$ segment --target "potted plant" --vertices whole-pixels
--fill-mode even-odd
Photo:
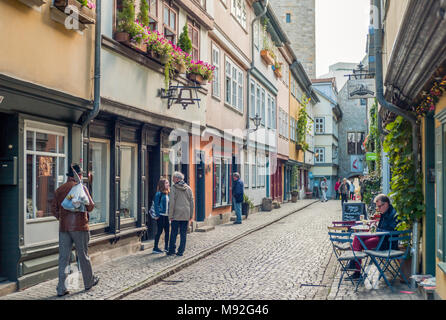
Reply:
[[[135,49],[140,52],[145,53],[147,52],[147,44],[148,34],[147,30],[143,25],[138,22],[140,21],[135,21],[130,32],[131,37],[130,41],[130,45]]]
[[[133,33],[135,29],[134,24],[135,15],[135,11],[134,0],[122,0],[122,10],[117,12],[117,24],[116,31],[114,35],[115,40],[121,43],[128,45],[130,44],[130,40],[131,38],[130,33]]]
[[[299,200],[298,199],[299,194],[298,190],[295,190],[291,191],[291,200],[294,204],[295,203]]]
[[[186,53],[191,54],[192,48],[192,42],[190,38],[189,38],[187,25],[185,24],[183,28],[183,30],[179,37],[178,42],[178,47],[181,48],[182,51]]]
[[[244,196],[242,206],[242,214],[246,216],[247,219],[250,209],[254,209],[254,205],[252,201],[244,194]]]
[[[282,78],[282,73],[281,71],[282,65],[283,64],[277,61],[275,61],[273,67],[272,66],[275,76],[278,78]]]
[[[95,12],[94,10],[96,7],[95,3],[91,0],[55,0],[53,6],[65,13],[65,8],[69,6],[77,8],[78,13],[78,21],[83,24],[95,24]]]
[[[263,31],[263,47],[260,53],[263,60],[267,65],[274,65],[275,58],[275,54],[273,52],[272,47],[267,35],[267,30],[268,20],[269,19],[265,18],[262,23]]]
[[[207,81],[211,81],[213,77],[213,72],[215,68],[215,66],[213,66],[205,62],[201,61],[196,62],[192,60],[191,59],[190,65],[188,69],[187,78],[192,81],[201,85],[206,84]]]

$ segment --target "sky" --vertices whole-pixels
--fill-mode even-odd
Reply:
[[[318,77],[329,72],[329,66],[338,62],[348,62],[359,63],[364,57],[366,53],[366,44],[369,22],[370,0],[316,0],[316,74]]]

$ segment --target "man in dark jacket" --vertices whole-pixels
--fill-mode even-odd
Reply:
[[[232,189],[233,203],[236,214],[236,220],[233,224],[241,224],[242,222],[242,208],[241,208],[244,196],[244,184],[242,180],[240,178],[240,174],[236,172],[236,173],[233,174],[233,184]]]
[[[88,244],[90,237],[88,221],[89,221],[89,214],[94,208],[94,204],[86,186],[84,189],[89,201],[85,212],[72,212],[64,209],[61,205],[65,198],[73,187],[78,183],[77,177],[75,178],[74,168],[80,180],[82,180],[82,170],[79,165],[72,165],[69,170],[67,182],[59,187],[55,192],[55,196],[52,205],[52,213],[59,221],[59,282],[57,288],[57,293],[59,297],[69,293],[66,287],[66,274],[68,270],[73,242],[74,242],[77,256],[79,260],[83,280],[85,289],[88,290],[99,282],[99,278],[93,275],[90,259],[88,255]]]

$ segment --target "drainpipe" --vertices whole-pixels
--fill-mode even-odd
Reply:
[[[378,101],[382,107],[408,120],[412,125],[413,147],[413,158],[415,171],[414,182],[417,183],[418,163],[418,148],[419,144],[418,137],[419,126],[416,117],[407,113],[402,109],[387,101],[384,96],[383,82],[382,41],[383,33],[381,17],[381,0],[373,0],[373,5],[377,10],[375,17],[377,16],[377,21],[375,21],[375,47],[376,69],[376,89]],[[413,222],[413,235],[412,257],[411,274],[413,275],[417,274],[418,258],[418,219]],[[416,285],[415,279],[411,278],[411,287],[415,289]]]
[[[252,40],[251,51],[252,56],[251,66],[247,71],[247,80],[248,92],[250,92],[250,76],[255,64],[255,60],[254,37],[254,24],[259,20],[267,13],[267,9],[269,4],[269,0],[260,0],[256,1],[261,3],[265,2],[264,7],[264,11],[258,16],[253,19],[251,26],[251,31],[252,29],[251,36]],[[250,131],[249,133],[250,123],[250,94],[248,94],[247,105],[247,114],[246,127],[247,131],[246,146],[247,152],[249,146],[249,139]],[[248,151],[247,153],[248,157],[249,155]],[[260,30],[259,28],[259,32],[260,34]]]
[[[85,119],[81,124],[81,160],[83,163],[83,143],[84,133],[85,129],[90,122],[92,120],[98,115],[100,108],[100,82],[101,74],[100,76],[101,64],[101,0],[96,0],[96,12],[95,35],[95,55],[94,60],[94,95],[93,110],[90,111]]]

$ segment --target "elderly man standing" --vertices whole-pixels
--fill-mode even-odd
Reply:
[[[85,289],[88,290],[98,283],[99,278],[93,275],[90,259],[88,255],[88,245],[90,237],[88,221],[89,221],[89,214],[94,208],[94,203],[86,187],[84,186],[85,192],[89,200],[89,204],[85,206],[87,211],[83,212],[72,212],[64,209],[61,205],[65,198],[73,187],[79,182],[74,178],[75,174],[73,170],[75,170],[81,181],[82,179],[82,170],[79,165],[72,165],[67,174],[67,182],[59,187],[55,192],[55,196],[52,205],[52,213],[59,221],[59,282],[57,288],[57,296],[63,296],[69,293],[65,285],[67,268],[69,264],[73,242],[75,245],[76,253],[79,261]]]
[[[233,224],[241,224],[242,222],[242,208],[241,208],[243,200],[244,194],[244,186],[243,182],[240,178],[240,174],[236,172],[233,175],[233,185],[232,187],[233,203],[236,214],[236,220]]]
[[[185,250],[188,225],[192,221],[194,214],[194,197],[191,189],[184,181],[184,175],[178,171],[173,174],[173,181],[174,185],[172,187],[169,202],[169,218],[171,222],[171,235],[167,255],[171,255],[175,254],[176,244],[176,240],[179,230],[180,236],[180,243],[176,256],[182,256]]]

